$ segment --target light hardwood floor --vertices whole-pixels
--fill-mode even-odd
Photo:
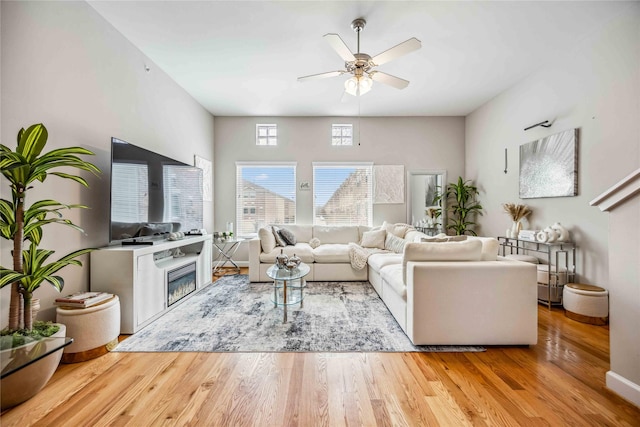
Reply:
[[[539,306],[539,343],[530,347],[491,347],[482,353],[111,353],[88,362],[60,366],[50,382],[37,396],[17,407],[1,414],[0,425],[77,426],[124,425],[128,426],[171,425],[338,426],[343,425],[428,426],[516,426],[520,425],[581,426],[640,426],[640,410],[606,389],[604,379],[609,366],[608,327],[582,324],[566,318],[561,309]]]

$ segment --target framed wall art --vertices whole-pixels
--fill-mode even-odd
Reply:
[[[578,129],[570,129],[520,146],[520,153],[519,195],[521,199],[531,198],[562,197],[578,195]]]

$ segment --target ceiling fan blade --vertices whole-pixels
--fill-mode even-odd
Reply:
[[[372,58],[372,62],[376,65],[380,65],[388,62],[399,57],[421,48],[421,41],[415,38],[411,38],[377,55]]]
[[[300,82],[302,82],[310,80],[315,80],[333,77],[339,76],[345,73],[347,71],[330,71],[332,72],[328,72],[311,75],[299,77],[296,79]]]
[[[394,76],[383,72],[375,71],[368,73],[372,80],[391,86],[398,89],[404,89],[409,85],[409,81]]]
[[[355,56],[340,37],[338,34],[328,33],[323,36],[331,46],[345,62],[354,61],[356,60]]]

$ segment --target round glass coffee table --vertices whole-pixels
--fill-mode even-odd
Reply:
[[[280,268],[276,265],[269,267],[267,271],[267,275],[274,280],[273,286],[274,290],[272,300],[274,307],[283,306],[284,318],[283,323],[287,323],[287,308],[289,305],[298,304],[303,308],[304,290],[306,286],[305,276],[310,272],[310,266],[304,263],[300,263],[298,267],[291,270],[284,268]]]

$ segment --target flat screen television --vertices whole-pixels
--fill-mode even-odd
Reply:
[[[203,175],[201,169],[126,142],[116,138],[111,139],[110,210],[110,243],[128,243],[132,242],[147,243],[167,238],[171,232],[203,229]]]

